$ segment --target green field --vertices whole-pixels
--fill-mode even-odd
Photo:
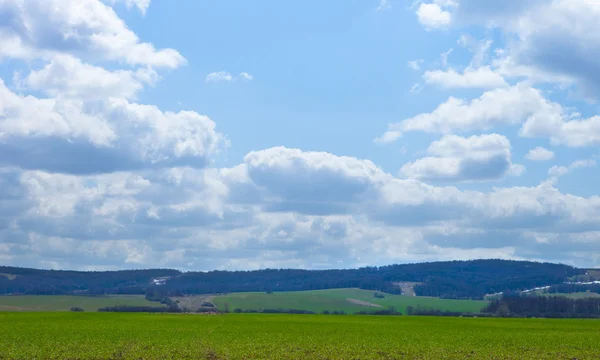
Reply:
[[[71,307],[80,307],[87,311],[95,311],[99,308],[103,307],[120,305],[139,306],[162,306],[158,303],[148,301],[141,295],[96,296],[44,296],[37,295],[33,296],[0,296],[0,311],[69,311]]]
[[[0,313],[0,359],[276,359],[467,359],[598,359],[600,352],[600,322],[591,320],[514,319],[387,316],[279,315],[252,314],[188,315],[102,313]]]
[[[541,295],[548,296],[561,296],[573,299],[578,299],[593,298],[600,297],[600,294],[591,292],[580,292],[576,293],[545,293]]]
[[[445,311],[468,312],[478,312],[486,305],[486,301],[460,300],[450,300],[435,298],[385,294],[385,299],[375,298],[372,291],[356,289],[332,289],[325,290],[294,292],[278,292],[270,294],[264,293],[235,293],[213,297],[212,301],[221,309],[225,309],[227,303],[231,312],[236,308],[247,309],[273,309],[282,308],[287,309],[308,310],[320,313],[326,310],[332,311],[341,310],[351,314],[360,311],[371,311],[381,309],[385,309],[389,306],[394,306],[399,312],[406,313],[406,306],[418,306]]]

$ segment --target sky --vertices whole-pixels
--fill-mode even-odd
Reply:
[[[492,258],[559,262],[581,267],[600,267],[600,195],[598,191],[600,143],[600,2],[593,0],[356,0],[306,1],[106,0],[0,0],[0,261],[1,265],[59,269],[96,270],[170,268],[192,271],[276,268],[347,268],[428,261]]]

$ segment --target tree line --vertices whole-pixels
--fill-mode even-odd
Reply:
[[[490,260],[457,261],[391,265],[387,266],[337,270],[268,269],[255,271],[231,271],[183,272],[169,269],[135,270],[92,272],[61,271],[0,267],[0,274],[9,274],[17,277],[0,276],[0,295],[16,294],[49,295],[79,294],[84,295],[122,294],[151,294],[160,298],[174,296],[239,292],[271,292],[315,290],[338,288],[357,288],[395,294],[402,293],[396,282],[410,282],[419,283],[414,288],[416,295],[458,299],[482,299],[486,294],[520,290],[564,282],[568,278],[586,272],[570,266],[558,264],[490,259]],[[153,279],[165,280],[156,284]]]
[[[536,317],[559,318],[600,318],[600,298],[594,298],[572,299],[565,296],[551,296],[509,295],[492,301],[484,308],[483,312],[492,314],[503,317]]]
[[[475,260],[395,265],[345,270],[317,270],[271,269],[255,271],[219,271],[187,273],[169,280],[161,290],[173,295],[226,293],[237,292],[258,292],[318,290],[336,288],[357,288],[395,294],[402,293],[396,282],[415,282],[420,284],[414,287],[416,295],[460,299],[483,299],[486,294],[517,290],[523,290],[544,285],[560,283],[570,277],[585,272],[573,267],[557,264],[496,260]]]
[[[561,293],[571,293],[588,292],[593,293],[600,294],[600,284],[570,284],[559,284],[551,286],[545,291],[550,294]]]

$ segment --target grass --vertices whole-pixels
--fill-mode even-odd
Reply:
[[[600,294],[591,292],[580,292],[576,293],[545,293],[541,295],[548,296],[557,296],[566,297],[572,299],[578,299],[593,298],[600,297]]]
[[[389,306],[393,306],[402,313],[406,313],[406,307],[411,306],[415,307],[419,305],[426,308],[437,309],[445,311],[470,312],[478,312],[488,303],[484,301],[462,300],[453,300],[425,297],[406,296],[385,294],[385,298],[375,298],[372,291],[356,289],[333,289],[327,290],[292,292],[278,292],[270,294],[264,293],[233,293],[214,297],[212,301],[222,310],[228,303],[231,312],[237,308],[245,309],[282,308],[314,311],[320,313],[325,310],[340,310],[350,313],[366,310],[367,311],[377,310],[377,307],[360,305],[359,301],[380,306],[379,309],[384,309]]]
[[[191,315],[102,313],[0,313],[0,359],[233,359],[442,359],[597,359],[600,352],[600,322],[587,320],[460,318],[369,316],[229,314],[212,316]]]
[[[80,307],[87,311],[95,311],[99,308],[109,306],[121,305],[142,306],[161,306],[157,303],[148,301],[141,295],[96,296],[42,296],[37,295],[33,296],[0,296],[0,311],[69,311],[71,307]]]

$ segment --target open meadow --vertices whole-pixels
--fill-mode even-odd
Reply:
[[[423,297],[383,294],[381,299],[374,296],[375,291],[356,289],[331,289],[325,290],[267,293],[263,292],[245,293],[238,293],[216,296],[211,300],[221,309],[228,307],[232,311],[236,309],[275,309],[280,308],[306,310],[320,313],[326,310],[331,311],[344,311],[349,314],[361,311],[372,311],[380,309],[385,309],[392,306],[405,315],[407,306],[428,308],[442,311],[465,312],[477,313],[486,305],[487,301],[463,300],[453,300],[428,297]]]
[[[592,320],[570,320],[380,316],[232,314],[220,315],[187,315],[104,313],[7,313],[0,313],[0,359],[280,359],[463,359],[467,358],[488,359],[597,359],[600,353],[600,322]]]
[[[86,311],[96,311],[100,308],[120,305],[135,306],[160,306],[160,304],[146,300],[143,295],[128,295],[106,296],[93,296],[33,295],[29,296],[25,295],[20,295],[16,296],[0,296],[0,311],[23,311],[27,312],[36,311],[69,311],[71,307],[79,307]]]

